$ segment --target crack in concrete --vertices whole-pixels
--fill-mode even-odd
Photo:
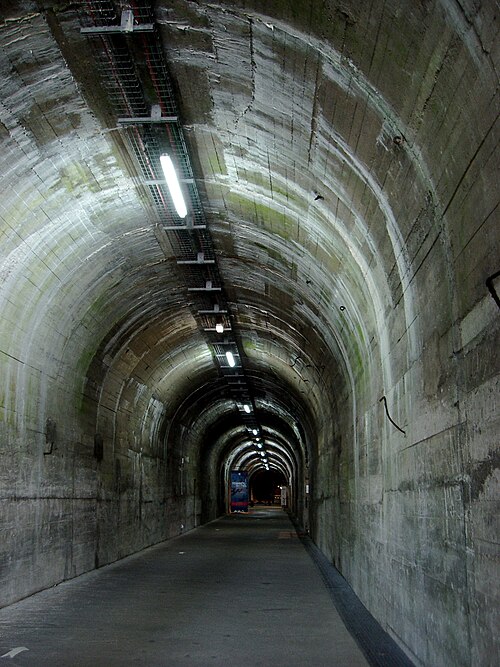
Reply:
[[[314,89],[313,106],[311,116],[310,133],[308,149],[308,165],[312,164],[311,163],[311,157],[312,147],[313,141],[316,136],[317,126],[318,96],[319,80],[320,76],[321,64],[321,56],[318,54],[315,83]]]
[[[247,113],[250,109],[252,105],[255,100],[255,83],[256,65],[254,47],[253,22],[252,17],[248,16],[249,28],[249,45],[250,53],[251,75],[251,99],[247,106],[239,116],[236,120],[235,125],[235,129],[237,129],[239,122]]]
[[[34,12],[23,16],[10,18],[6,18],[6,19],[0,22],[0,27],[5,27],[11,24],[20,24],[31,21],[32,19],[37,18],[42,15],[40,12]]]

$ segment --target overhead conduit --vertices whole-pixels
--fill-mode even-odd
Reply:
[[[219,370],[240,413],[241,420],[249,429],[261,431],[256,414],[252,389],[245,373],[241,348],[217,263],[214,246],[197,189],[173,91],[150,2],[131,2],[132,9],[119,13],[113,2],[106,0],[84,0],[81,10],[82,33],[92,40],[102,80],[122,135],[126,141],[141,178],[140,185],[148,191],[157,219],[158,234],[164,235],[173,250],[188,293],[188,304],[218,364]],[[170,156],[176,168],[188,211],[185,221],[174,213],[167,184],[161,168],[160,157],[165,154]],[[232,353],[235,364],[228,361]]]

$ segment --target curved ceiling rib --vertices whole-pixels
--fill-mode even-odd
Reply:
[[[393,211],[362,151],[354,152],[340,129],[333,132],[327,113],[329,102],[318,83],[365,102],[368,112],[377,116],[385,129],[378,142],[385,142],[398,125],[396,116],[367,81],[334,51],[325,52],[325,44],[278,22],[271,36],[262,15],[251,15],[260,43],[253,70],[255,94],[238,118],[221,112],[207,129],[215,149],[210,167],[198,165],[205,180],[196,179],[191,163],[178,108],[185,112],[183,98],[176,101],[163,52],[176,68],[177,46],[166,39],[174,27],[162,19],[163,6],[155,17],[148,2],[139,2],[120,16],[109,0],[86,0],[85,35],[93,41],[118,126],[120,139],[127,145],[139,172],[138,185],[151,199],[157,242],[187,281],[183,307],[193,313],[176,328],[174,303],[160,313],[162,289],[155,290],[160,301],[147,307],[131,298],[121,333],[109,338],[124,383],[145,378],[155,387],[150,396],[163,402],[164,432],[173,435],[176,422],[190,414],[195,432],[233,409],[239,413],[242,423],[261,432],[264,415],[275,412],[286,416],[287,423],[299,423],[309,435],[299,442],[307,462],[314,431],[326,413],[333,415],[342,396],[350,396],[353,420],[357,420],[354,386],[361,367],[368,375],[373,364],[381,361],[385,377],[391,385],[392,368],[389,359],[387,312],[399,298],[404,301],[408,327],[412,314],[412,293],[401,235]],[[287,78],[295,74],[271,56],[273,39],[287,48],[289,39],[304,60],[305,74],[314,63],[316,86],[301,100],[317,106],[306,114],[292,101],[286,116]],[[222,33],[247,29],[249,18],[236,9],[228,14],[214,5],[194,8],[209,23],[212,46],[220,48],[213,70],[222,72],[234,54]],[[161,153],[169,152],[181,170],[181,187],[190,198],[188,223],[175,217],[159,168]],[[261,77],[281,79],[274,99],[259,96]],[[272,151],[268,146],[260,118],[274,116],[276,129]],[[227,110],[225,82],[213,88],[214,103]],[[296,132],[309,117],[316,119],[312,132]],[[154,295],[154,277],[165,268],[159,267],[143,287]],[[369,219],[352,193],[361,188]],[[232,351],[240,367],[230,367],[225,353]],[[307,135],[310,143],[301,160],[296,158]],[[214,329],[221,323],[230,337],[221,338]],[[196,387],[212,381],[210,391],[198,392]],[[218,363],[210,380],[210,356]],[[227,381],[227,388],[215,379],[216,374]],[[246,74],[237,70],[243,88]],[[177,369],[170,364],[186,356]],[[205,216],[203,201],[212,202]],[[183,301],[182,289],[177,285],[179,303]],[[134,345],[144,352],[129,354]],[[399,279],[387,280],[392,270]],[[304,73],[304,85],[311,85]]]
[[[126,385],[141,386],[142,381],[156,389],[149,390],[150,402],[158,398],[166,407],[160,411],[165,426],[158,429],[170,437],[176,418],[182,418],[179,410],[203,414],[208,400],[217,405],[213,413],[222,414],[230,408],[229,395],[239,412],[242,422],[260,435],[259,415],[265,409],[295,415],[295,419],[313,422],[306,414],[310,410],[318,416],[321,402],[319,394],[305,396],[308,368],[317,368],[314,358],[299,372],[303,335],[289,323],[285,328],[277,326],[265,332],[259,322],[253,329],[259,339],[260,351],[257,355],[246,335],[249,325],[240,311],[236,319],[230,312],[245,295],[245,288],[236,278],[224,289],[214,246],[199,197],[173,92],[149,3],[136,3],[133,11],[127,10],[118,16],[111,1],[88,0],[84,5],[82,33],[93,42],[101,74],[120,132],[138,169],[140,187],[149,192],[157,221],[155,231],[160,246],[169,257],[173,254],[187,281],[188,305],[198,323],[199,336],[189,319],[184,318],[182,327],[174,327],[175,312],[171,303],[164,313],[153,300],[146,306],[127,298],[129,313],[107,338],[95,358],[93,375],[100,364],[108,377],[102,387],[117,385],[115,409],[127,409],[130,394]],[[172,211],[168,191],[159,171],[160,157],[165,151],[171,155],[180,169],[182,190],[188,195],[188,222],[177,219]],[[203,380],[209,372],[209,348],[218,362],[220,375],[227,380],[227,389],[222,389],[220,382]],[[257,370],[261,360],[267,367],[262,384],[245,369],[247,359]],[[298,392],[292,389],[287,406],[278,396],[279,385],[299,386]],[[269,267],[253,264],[250,286],[261,271],[267,275]],[[143,293],[162,295],[162,290],[155,290],[153,272],[150,289],[145,284]],[[233,351],[238,363],[234,370],[228,363],[226,351]],[[270,318],[289,320],[287,312],[275,309]],[[184,399],[169,400],[169,388],[176,386],[176,396],[187,395]],[[215,335],[216,323],[223,324],[225,340]],[[270,368],[274,370],[274,380],[265,380]],[[248,303],[256,304],[254,286]],[[324,345],[324,340],[318,340],[318,350]],[[235,289],[238,294],[236,300],[231,298]],[[182,378],[186,372],[189,379],[183,383]],[[316,333],[311,329],[310,344]],[[193,390],[193,373],[197,376]]]

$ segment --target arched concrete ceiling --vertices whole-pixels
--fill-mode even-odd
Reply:
[[[306,433],[300,445],[304,451],[325,418],[334,418],[336,407],[362,369],[382,367],[370,390],[379,396],[393,380],[393,361],[388,361],[389,346],[402,341],[400,356],[410,365],[423,351],[416,305],[424,298],[416,273],[435,238],[428,238],[435,210],[447,212],[462,165],[455,160],[450,131],[466,145],[474,144],[489,102],[475,96],[477,72],[473,65],[492,40],[487,24],[477,25],[452,2],[263,2],[259,0],[200,3],[180,0],[155,2],[154,17],[173,85],[196,181],[258,418],[277,414],[282,439],[287,439],[282,424],[299,422]],[[87,410],[96,412],[103,431],[111,429],[107,411],[131,414],[118,429],[135,433],[136,445],[153,427],[163,433],[187,412],[196,413],[205,430],[217,423],[223,429],[221,450],[234,438],[225,416],[235,405],[176,261],[177,241],[166,234],[111,105],[116,91],[100,80],[92,42],[79,28],[97,21],[110,2],[65,3],[24,1],[3,3],[1,106],[2,230],[2,307],[13,325],[4,333],[9,354],[56,377],[62,391],[85,392]],[[440,70],[453,56],[455,64],[448,73],[471,97],[454,106],[457,87],[441,79]],[[140,55],[140,34],[131,48],[137,70],[148,69]],[[4,400],[5,409],[15,412],[23,387]],[[133,8],[141,23],[142,2],[119,3],[116,10]],[[447,253],[452,240],[444,217],[441,239]],[[8,367],[7,387],[14,386],[15,364]],[[494,77],[493,68],[480,72],[483,78]]]

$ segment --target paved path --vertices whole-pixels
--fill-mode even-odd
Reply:
[[[38,667],[124,667],[134,665],[174,667],[179,666],[311,667],[334,666],[358,667],[367,664],[360,650],[340,619],[316,566],[299,540],[286,514],[279,509],[265,507],[246,515],[228,516],[169,541],[38,594],[0,611],[0,657],[0,666],[31,665]]]

